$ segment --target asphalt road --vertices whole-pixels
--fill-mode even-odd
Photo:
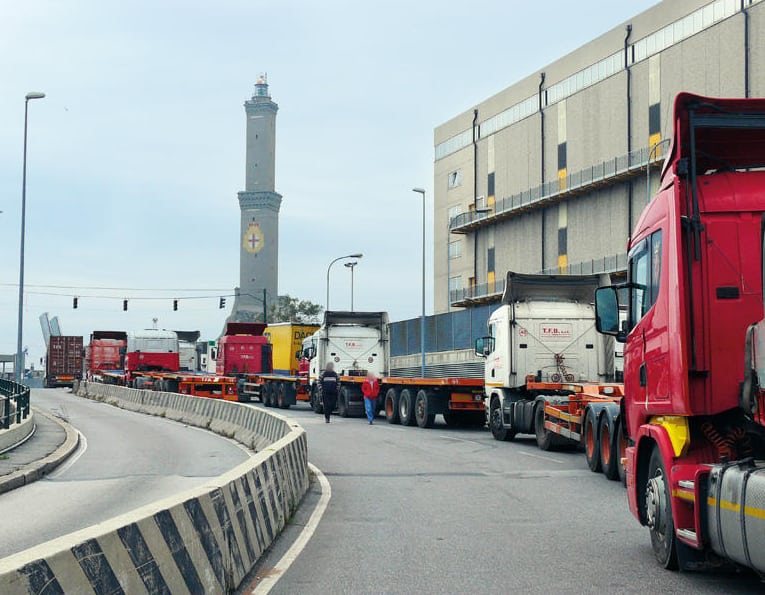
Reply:
[[[495,441],[487,430],[451,430],[437,417],[437,427],[427,430],[389,425],[381,418],[370,428],[365,420],[336,418],[327,426],[322,418],[300,405],[286,413],[307,428],[310,460],[326,474],[332,487],[332,499],[311,541],[273,589],[272,593],[504,593],[518,590],[527,593],[763,593],[763,586],[754,575],[707,575],[670,572],[660,569],[654,561],[647,530],[639,525],[628,511],[625,492],[621,485],[589,471],[581,452],[540,452],[531,436],[508,444]]]
[[[235,443],[209,432],[164,419],[126,411],[106,404],[77,397],[64,390],[32,390],[32,403],[65,419],[84,435],[88,445],[78,458],[68,461],[46,478],[16,490],[0,495],[0,517],[3,521],[0,536],[0,558],[105,520],[181,491],[201,485],[210,478],[220,475],[246,460],[248,453]]]

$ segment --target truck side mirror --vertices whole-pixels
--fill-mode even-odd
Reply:
[[[476,339],[475,344],[475,355],[484,358],[489,356],[494,350],[494,337],[482,337]]]
[[[597,288],[595,296],[596,329],[599,333],[615,337],[619,342],[624,342],[627,334],[620,328],[619,321],[619,307],[617,289],[612,286]]]

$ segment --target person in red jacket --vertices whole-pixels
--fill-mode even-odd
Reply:
[[[365,409],[369,424],[372,426],[376,411],[376,401],[380,391],[380,386],[379,382],[372,372],[369,372],[365,380],[362,385],[362,392],[364,397]]]

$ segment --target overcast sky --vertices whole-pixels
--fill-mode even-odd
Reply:
[[[245,101],[260,72],[267,71],[272,97],[278,103],[276,188],[283,196],[280,224],[280,292],[324,303],[326,264],[336,256],[361,250],[365,256],[356,270],[356,308],[388,310],[393,321],[418,316],[420,305],[421,210],[413,185],[428,189],[428,212],[432,211],[433,128],[655,3],[651,0],[452,1],[224,0],[218,1],[0,0],[0,303],[0,353],[15,352],[24,95],[31,90],[46,92],[47,98],[30,103],[24,341],[35,364],[45,349],[37,318],[43,311],[60,317],[63,333],[87,335],[94,329],[148,328],[156,315],[162,328],[201,329],[204,338],[216,338],[230,309],[218,310],[218,296],[238,285],[239,213],[236,193],[244,188]],[[348,270],[333,268],[332,306],[348,307],[350,294]],[[428,312],[432,311],[432,247],[428,255]],[[179,312],[172,312],[172,298],[202,295],[213,298],[181,301]],[[78,310],[71,309],[73,294],[80,295]],[[130,298],[128,313],[122,311],[122,298]]]

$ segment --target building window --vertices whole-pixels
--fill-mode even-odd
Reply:
[[[487,196],[495,196],[495,172],[488,173],[487,188]]]
[[[450,277],[449,282],[449,287],[450,293],[453,292],[462,290],[462,276],[453,276],[455,277]]]
[[[449,242],[448,247],[448,253],[450,259],[454,259],[458,258],[462,256],[462,242],[463,241],[459,240]]]
[[[448,217],[449,221],[451,221],[456,217],[461,214],[463,213],[461,204],[456,206],[450,207],[448,210]]]
[[[458,187],[462,184],[462,173],[461,168],[453,171],[448,174],[448,188],[450,189]]]

